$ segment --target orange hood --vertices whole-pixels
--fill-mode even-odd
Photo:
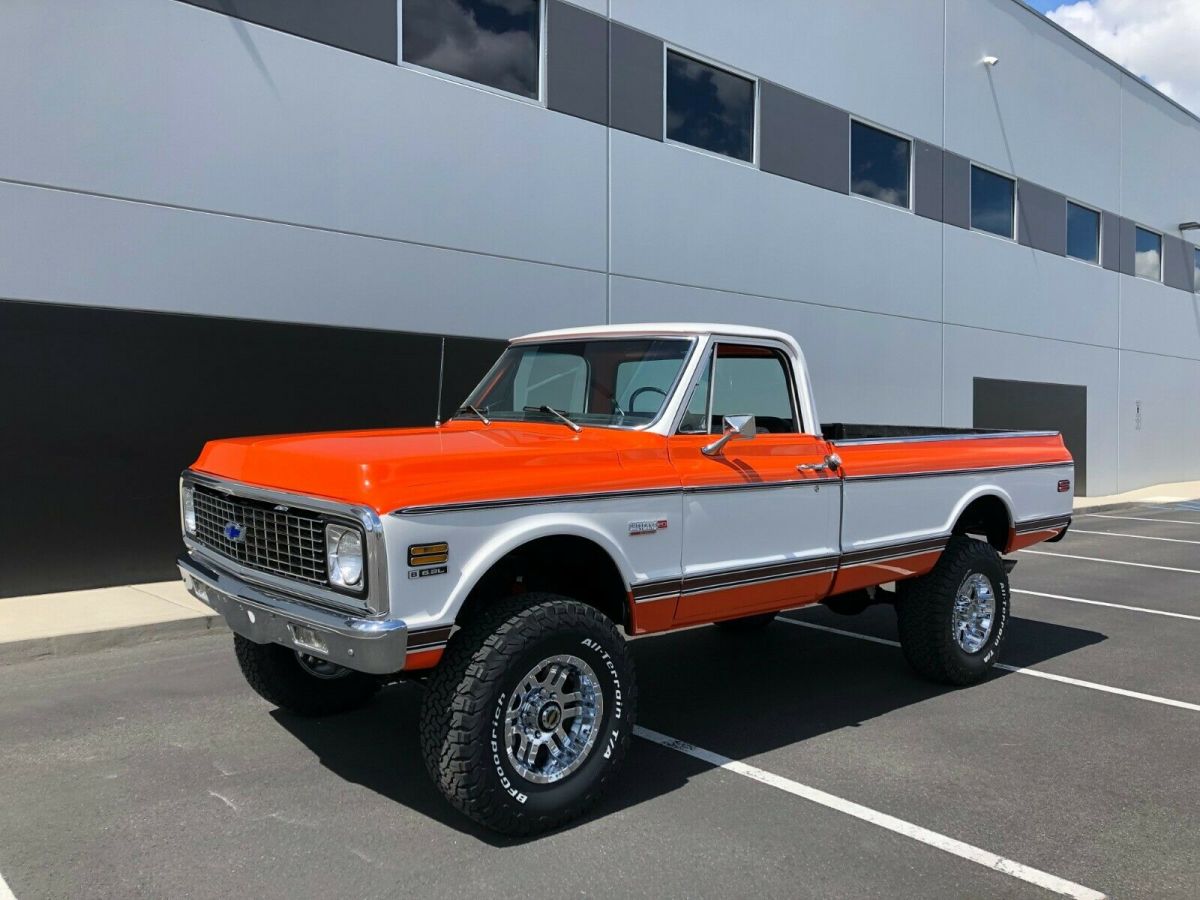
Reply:
[[[369,506],[383,515],[400,507],[660,486],[674,477],[667,458],[665,439],[656,434],[587,427],[577,434],[558,424],[454,421],[439,428],[420,428],[236,438],[208,442],[192,468],[197,471],[263,487]]]

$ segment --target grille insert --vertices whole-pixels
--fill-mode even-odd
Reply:
[[[198,485],[193,492],[196,520],[195,539],[216,552],[252,569],[321,586],[328,586],[324,532],[325,518],[315,512],[291,508],[281,512],[273,504],[225,495]],[[244,533],[236,540],[227,537],[226,527],[231,523],[242,528]]]

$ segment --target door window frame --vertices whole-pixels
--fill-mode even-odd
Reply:
[[[793,418],[797,430],[775,434],[764,434],[757,437],[786,437],[813,434],[807,430],[803,407],[798,396],[795,371],[791,355],[776,341],[737,337],[724,337],[713,335],[700,355],[700,362],[695,371],[677,412],[670,432],[672,436],[690,436],[713,437],[712,425],[713,413],[712,409],[715,379],[715,362],[719,347],[723,345],[750,347],[760,347],[771,351],[783,366]],[[702,377],[711,364],[711,370],[706,401],[706,415],[708,430],[704,432],[680,432],[680,428]]]

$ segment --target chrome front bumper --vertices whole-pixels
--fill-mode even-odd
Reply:
[[[375,674],[391,674],[403,669],[407,652],[408,630],[405,622],[395,619],[364,618],[318,607],[304,601],[267,591],[185,553],[176,562],[189,593],[219,613],[234,632],[256,643],[273,643],[330,661],[354,670]]]

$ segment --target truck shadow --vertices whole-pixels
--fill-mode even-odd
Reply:
[[[778,622],[757,633],[735,634],[710,626],[634,640],[633,645],[640,688],[638,723],[737,760],[804,743],[815,738],[959,690],[922,681],[910,671],[897,648]],[[423,687],[411,682],[386,689],[366,708],[329,719],[302,719],[276,709],[275,720],[317,755],[322,765],[346,780],[367,788],[413,811],[498,848],[538,840],[505,838],[475,826],[445,803],[425,771],[416,735]],[[621,774],[593,813],[568,828],[633,807],[683,787],[693,777],[711,769],[704,763],[635,738]],[[1107,639],[1101,633],[1012,616],[1003,660],[1010,665],[1033,666]],[[889,608],[874,608],[854,619],[836,617],[822,608],[784,614],[790,618],[895,640],[894,616]]]

